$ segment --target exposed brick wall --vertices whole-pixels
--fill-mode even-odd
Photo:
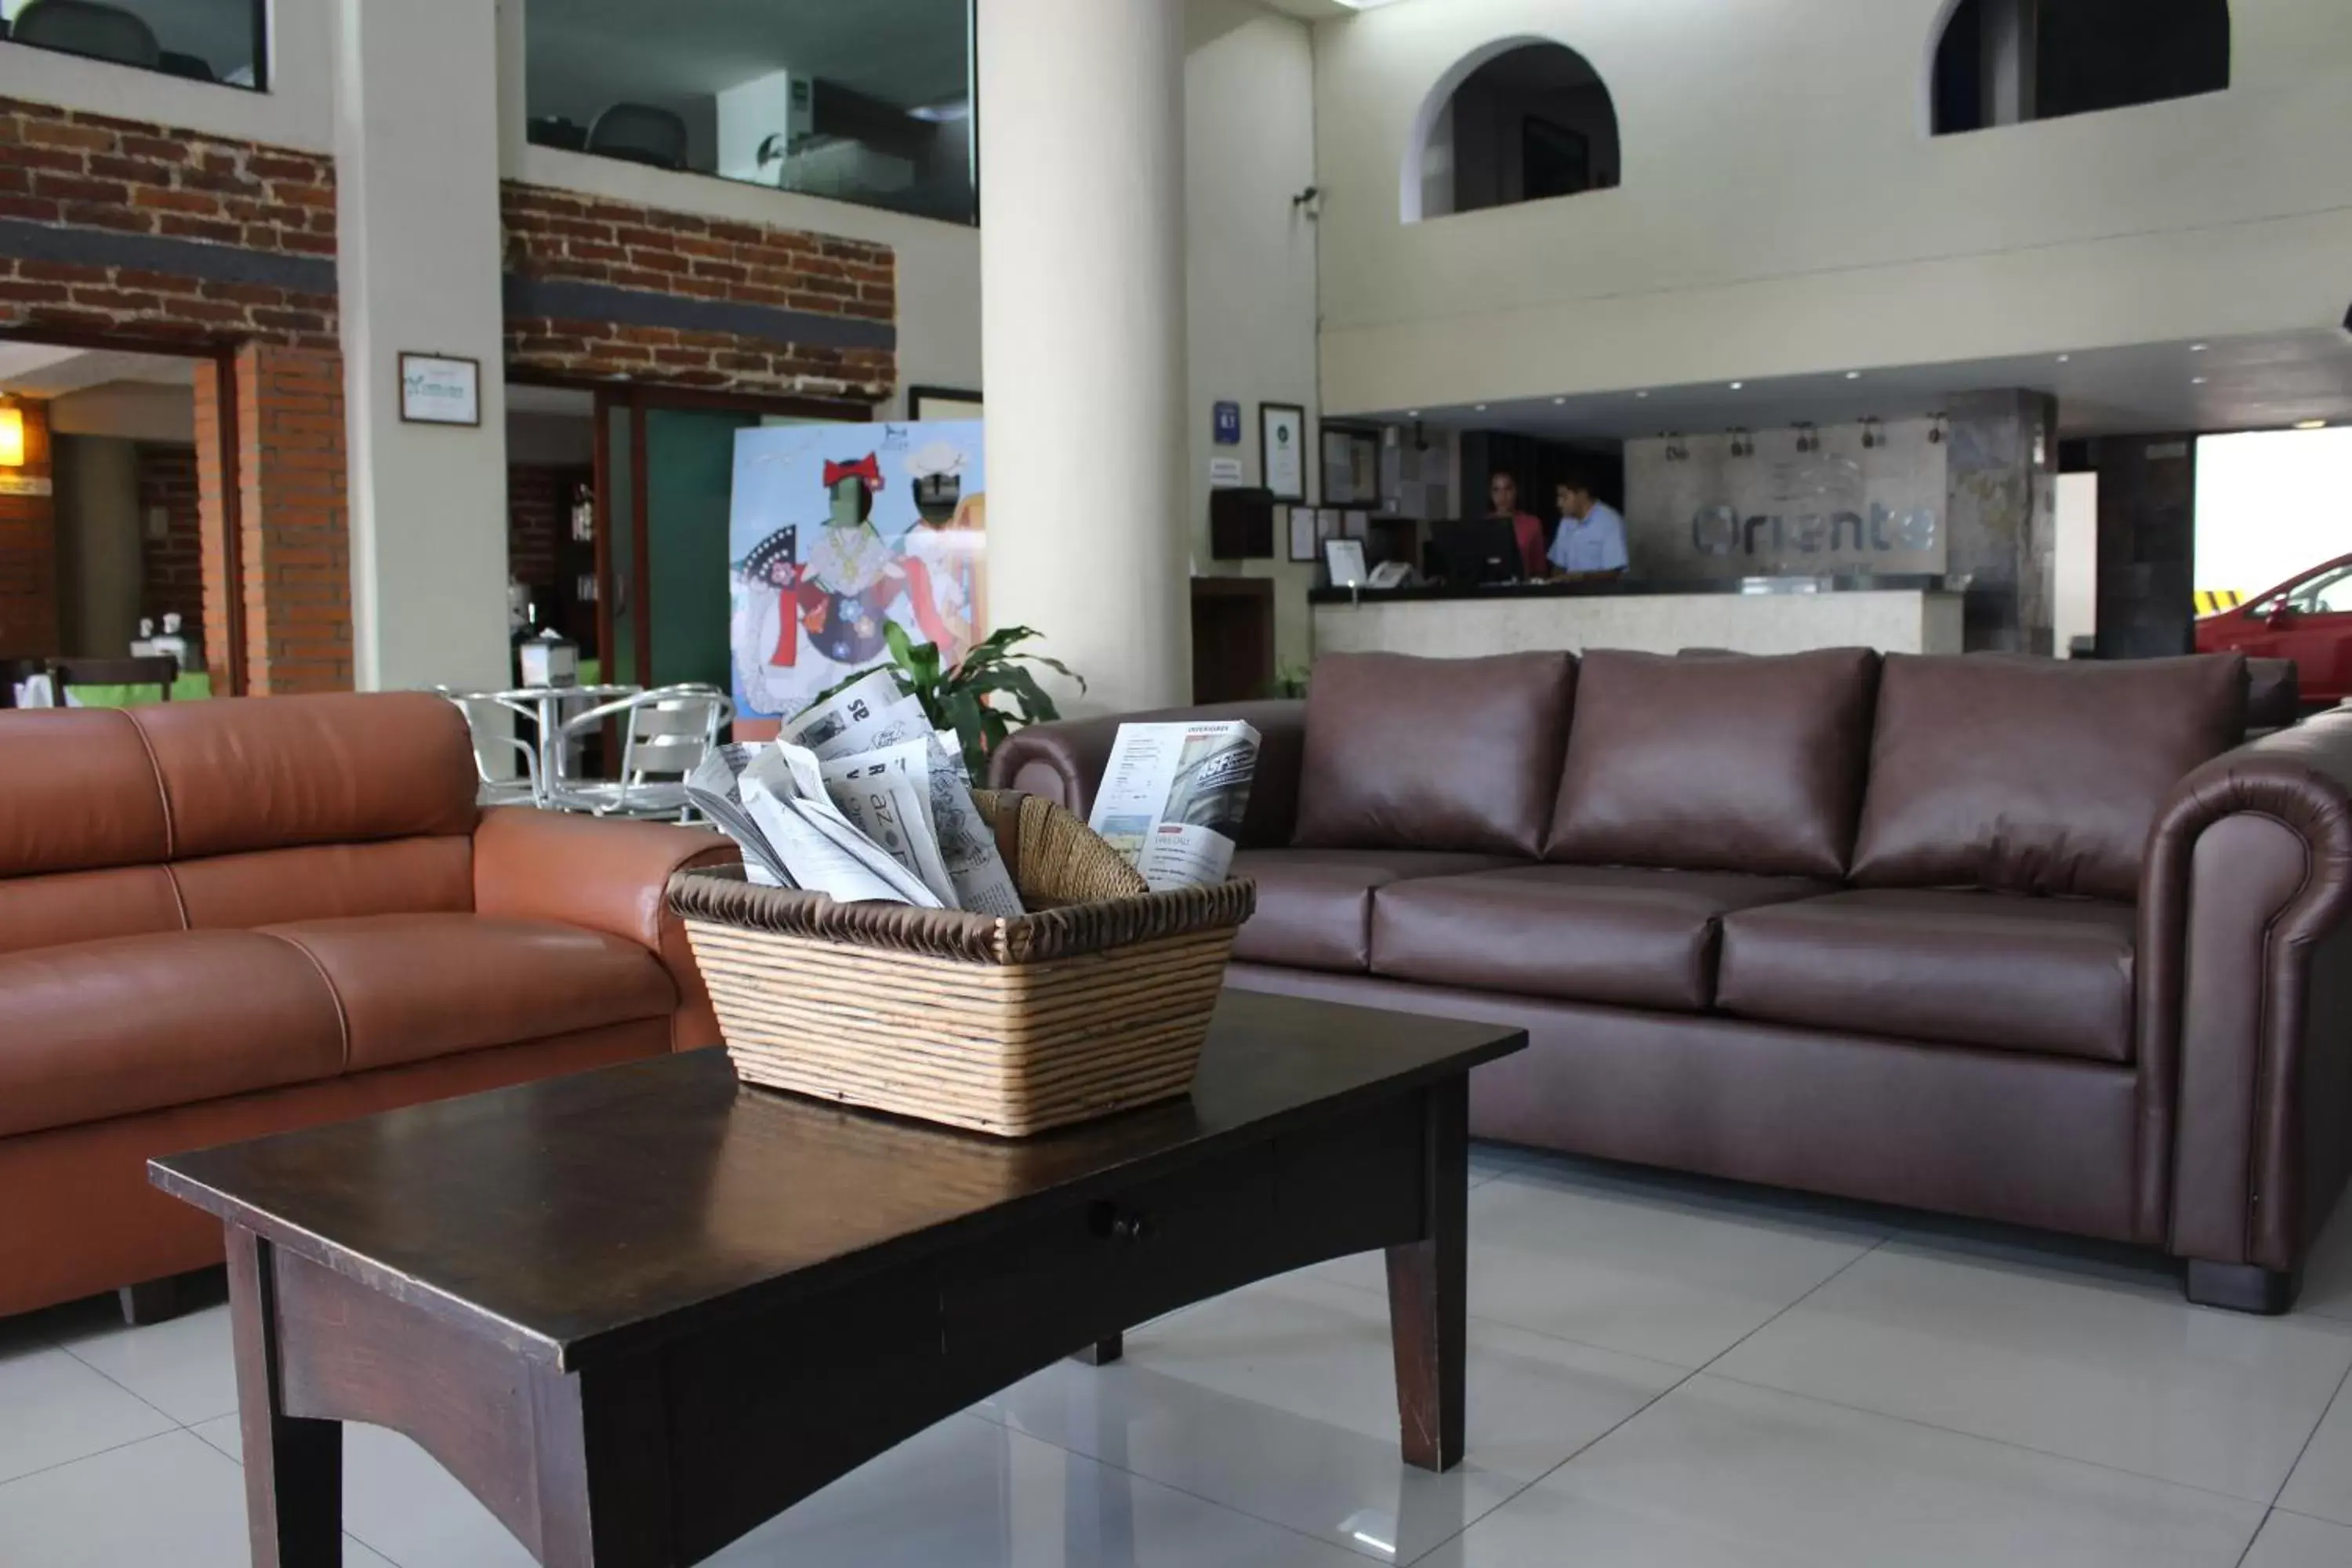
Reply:
[[[240,510],[248,689],[256,694],[351,689],[353,681],[348,516],[345,482],[342,363],[340,354],[252,343],[237,355]]]
[[[201,627],[203,606],[203,540],[196,449],[192,447],[143,443],[135,447],[142,534],[141,617],[155,620],[160,629],[163,616],[175,612],[184,617],[187,631],[194,635]],[[159,508],[167,516],[166,531],[161,539],[147,531],[146,519]]]
[[[0,97],[0,217],[58,228],[148,236],[229,250],[330,264],[335,253],[335,193],[332,160],[298,152]],[[229,280],[183,271],[0,254],[0,324],[113,331],[194,342],[249,338],[317,350],[336,349],[336,304],[330,278],[318,289]]]
[[[54,497],[0,495],[0,658],[41,657],[60,652]],[[42,400],[17,398],[5,404],[20,411],[24,423],[25,465],[8,473],[28,479],[48,478],[52,473],[47,404]]]
[[[528,280],[594,284],[646,294],[885,324],[896,317],[896,258],[887,246],[613,202],[509,181],[501,185],[507,271]],[[889,396],[896,380],[896,353],[887,347],[827,347],[775,336],[510,312],[505,323],[509,358],[514,364],[579,376],[631,378],[693,387],[876,401]]]

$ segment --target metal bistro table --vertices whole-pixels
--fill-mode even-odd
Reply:
[[[492,702],[536,724],[536,751],[539,761],[539,793],[543,805],[558,775],[556,769],[564,703],[574,702],[588,707],[640,694],[644,688],[625,682],[590,685],[520,687],[503,690],[458,693],[463,700]]]

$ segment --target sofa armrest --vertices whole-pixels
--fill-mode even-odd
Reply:
[[[643,822],[604,819],[513,806],[487,810],[474,837],[475,909],[481,914],[564,922],[637,942],[655,953],[673,975],[681,1002],[673,1020],[673,1049],[684,1049],[719,1043],[719,1032],[681,922],[667,909],[665,886],[677,869],[736,863],[740,856],[733,842],[715,831]]]
[[[2179,785],[2152,830],[2142,880],[2138,984],[2147,1173],[2142,1195],[2178,1256],[2292,1274],[2352,1171],[2352,710],[2252,741],[2197,769]]]
[[[1304,700],[1270,700],[1174,709],[1034,725],[1014,732],[991,760],[990,781],[993,787],[1039,795],[1062,805],[1082,818],[1088,816],[1120,725],[1125,722],[1167,722],[1199,719],[1248,721],[1260,733],[1261,746],[1240,842],[1244,849],[1288,845],[1296,820],[1304,751]]]

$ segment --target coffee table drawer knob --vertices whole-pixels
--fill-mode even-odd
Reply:
[[[1092,1217],[1092,1229],[1096,1235],[1118,1242],[1132,1243],[1145,1239],[1152,1233],[1152,1226],[1148,1217],[1140,1212],[1124,1209],[1106,1201],[1097,1205]]]

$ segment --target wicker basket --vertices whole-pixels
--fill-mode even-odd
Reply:
[[[975,797],[995,831],[1030,914],[1012,919],[878,903],[839,903],[822,894],[753,886],[736,869],[681,873],[669,883],[739,1076],[745,1081],[1008,1137],[1024,1136],[1184,1093],[1192,1078],[1236,929],[1254,909],[1254,889],[1246,880],[1152,893],[1131,866],[1064,808],[1035,797],[978,791]]]

